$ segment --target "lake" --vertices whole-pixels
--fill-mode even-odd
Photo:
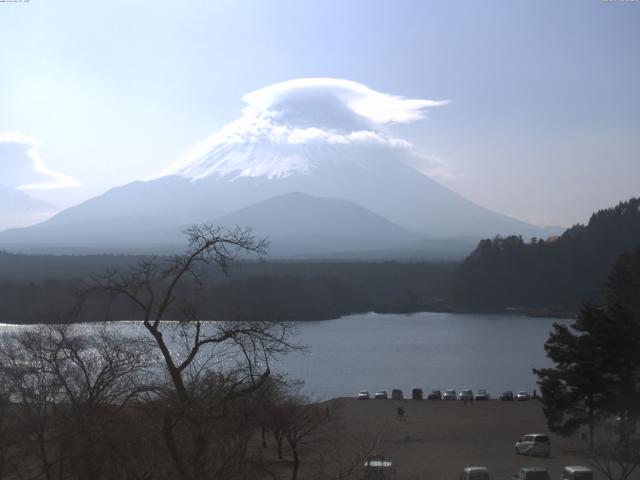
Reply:
[[[408,397],[413,387],[423,388],[425,395],[432,389],[486,388],[494,398],[505,390],[526,390],[531,393],[537,384],[531,368],[548,366],[551,362],[545,357],[544,344],[554,322],[569,324],[570,320],[539,318],[502,314],[463,314],[422,312],[408,315],[367,313],[350,315],[338,319],[297,323],[297,342],[308,346],[307,350],[286,355],[272,366],[274,370],[305,381],[304,392],[316,399],[326,399],[341,396],[352,396],[362,389],[367,389],[373,394],[374,390],[400,388]],[[139,322],[112,323],[126,334],[146,333]],[[0,331],[25,327],[0,326]]]
[[[571,320],[538,318],[501,314],[461,314],[425,312],[407,315],[370,313],[353,315],[334,320],[297,323],[299,341],[309,346],[308,352],[290,354],[279,362],[276,369],[305,380],[305,391],[322,399],[340,396],[353,396],[361,389],[374,390],[400,388],[407,397],[414,387],[422,388],[426,394],[432,389],[486,388],[494,398],[505,390],[528,390],[530,394],[536,386],[536,379],[531,368],[548,366],[551,362],[545,357],[544,344],[554,322],[569,324]]]

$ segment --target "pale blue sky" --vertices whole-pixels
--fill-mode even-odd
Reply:
[[[110,187],[151,176],[169,165],[194,143],[241,115],[243,94],[276,82],[303,77],[330,77],[354,80],[382,92],[414,98],[452,100],[449,105],[432,110],[424,121],[392,127],[394,134],[414,142],[423,152],[438,157],[447,167],[446,185],[483,206],[537,223],[566,225],[585,220],[592,211],[640,193],[640,2],[602,2],[598,0],[524,1],[294,1],[31,0],[27,3],[0,3],[0,132],[18,132],[39,139],[38,151],[49,168],[77,179],[82,186],[30,192],[62,205],[98,194]]]

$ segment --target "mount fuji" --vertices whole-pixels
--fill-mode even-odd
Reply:
[[[246,95],[242,116],[188,151],[182,159],[149,179],[121,186],[62,212],[39,225],[0,233],[0,247],[23,250],[116,251],[161,247],[171,248],[181,246],[180,231],[191,222],[205,222],[226,225],[253,223],[257,235],[270,235],[273,249],[285,257],[288,251],[297,255],[338,252],[422,250],[444,245],[443,238],[474,239],[487,236],[514,234],[545,236],[547,231],[474,204],[413,167],[417,163],[436,169],[440,167],[408,142],[390,134],[391,125],[419,120],[429,109],[443,106],[448,102],[397,97],[378,92],[353,81],[317,78],[292,80],[272,85]]]

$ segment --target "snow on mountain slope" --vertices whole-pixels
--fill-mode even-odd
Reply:
[[[385,124],[413,121],[423,117],[427,108],[444,105],[448,102],[417,99],[406,99],[377,92],[359,83],[347,80],[324,78],[307,78],[282,82],[254,91],[243,98],[247,105],[239,119],[230,123],[193,148],[174,165],[160,175],[177,174],[195,180],[213,176],[230,181],[242,177],[282,178],[295,174],[312,174],[321,162],[342,160],[366,165],[367,160],[350,155],[341,159],[331,155],[323,155],[322,147],[335,145],[356,146],[369,145],[410,150],[411,145],[384,132],[381,127]]]

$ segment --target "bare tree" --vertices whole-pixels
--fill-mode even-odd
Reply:
[[[20,463],[19,475],[28,478],[43,478],[47,480],[58,478],[55,468],[61,461],[54,447],[56,438],[54,409],[56,405],[61,399],[61,390],[58,378],[50,373],[42,361],[42,355],[33,356],[32,352],[39,351],[43,338],[35,331],[25,331],[14,335],[6,335],[1,339],[0,354],[0,376],[3,384],[7,387],[11,400],[18,405],[13,410],[16,438],[21,439],[14,447]]]
[[[236,422],[235,432],[242,432],[231,452],[220,458],[221,449],[215,447],[222,435],[230,432],[227,427],[234,417],[235,406],[264,385],[271,373],[270,361],[276,356],[296,348],[290,341],[291,325],[262,319],[237,319],[233,321],[206,322],[199,315],[191,297],[205,286],[209,267],[214,266],[227,273],[240,256],[250,253],[261,255],[265,253],[268,242],[254,238],[251,228],[228,230],[206,225],[194,225],[186,231],[188,241],[185,253],[167,258],[150,257],[128,270],[112,270],[102,277],[87,292],[107,292],[113,301],[123,299],[130,305],[132,314],[138,318],[152,339],[163,360],[171,387],[163,396],[162,403],[166,406],[163,416],[161,434],[179,478],[186,480],[229,477],[230,465],[237,467],[248,437],[244,433],[247,425]]]
[[[4,451],[2,415],[0,419],[0,470],[20,465],[14,472],[17,478],[61,480],[122,478],[136,480],[179,478],[183,480],[252,478],[265,472],[250,445],[260,426],[255,410],[271,378],[270,361],[279,355],[299,347],[290,342],[291,326],[262,319],[206,322],[198,314],[191,297],[204,292],[210,266],[227,271],[240,255],[250,252],[263,254],[267,242],[255,240],[249,229],[226,232],[206,225],[189,228],[186,253],[167,258],[152,257],[126,270],[110,270],[85,292],[84,299],[96,292],[112,302],[126,302],[143,327],[143,336],[130,338],[107,325],[28,328],[0,338],[0,383],[6,388],[5,403],[15,405],[9,434],[20,439]],[[13,463],[4,460],[12,456],[18,460]],[[0,414],[5,411],[1,397]]]
[[[281,420],[281,430],[283,433],[291,452],[293,460],[291,479],[296,480],[298,476],[299,470],[301,463],[301,448],[306,445],[314,441],[314,436],[328,420],[324,410],[316,405],[312,405],[307,398],[296,391],[288,396],[278,408],[279,412],[278,416]]]
[[[587,453],[589,461],[592,466],[609,480],[628,480],[640,465],[640,439],[615,431],[617,429],[605,428],[599,428],[592,446],[587,449]]]
[[[326,430],[321,439],[316,445],[314,451],[314,468],[311,476],[312,480],[341,480],[361,478],[363,465],[367,458],[377,450],[382,437],[382,429],[374,433],[366,432],[354,432],[342,425],[333,423],[330,429]]]
[[[7,478],[9,472],[15,468],[13,443],[14,432],[12,426],[11,413],[11,400],[8,386],[0,375],[0,479]]]
[[[12,416],[14,423],[15,449],[21,453],[21,475],[30,478],[44,478],[48,480],[66,478],[102,478],[112,461],[111,434],[125,426],[118,424],[117,414],[138,392],[138,382],[148,360],[144,347],[133,349],[123,347],[121,339],[100,329],[89,334],[77,333],[71,326],[46,326],[3,336],[0,351],[0,374],[13,403]]]
[[[179,401],[187,403],[191,400],[185,382],[185,371],[191,367],[203,348],[227,347],[233,343],[244,357],[248,380],[255,381],[270,374],[269,360],[273,354],[287,351],[292,346],[287,342],[289,330],[287,325],[265,321],[247,321],[204,323],[197,313],[195,307],[181,287],[188,282],[190,290],[203,287],[203,266],[216,265],[226,273],[241,255],[248,253],[265,254],[267,245],[266,240],[256,240],[250,228],[227,231],[208,225],[194,225],[185,232],[188,238],[186,253],[168,258],[150,258],[125,271],[114,269],[96,280],[96,284],[87,291],[104,291],[109,293],[113,299],[124,298],[129,302],[135,315],[140,315],[142,323],[160,351]],[[166,330],[174,327],[163,320],[176,320],[187,326],[183,331],[188,349],[183,357],[177,358],[172,352],[165,336]]]

